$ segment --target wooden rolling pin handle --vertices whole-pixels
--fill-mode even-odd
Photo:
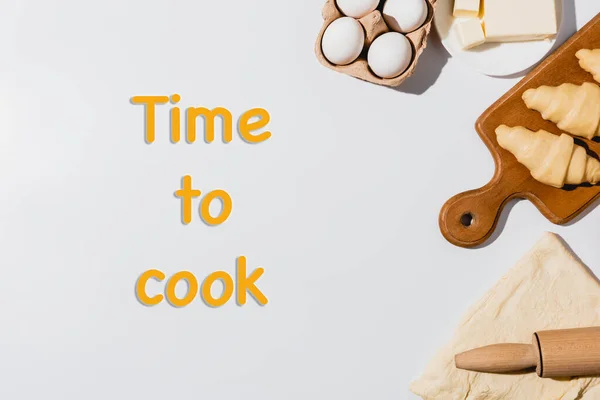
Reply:
[[[600,327],[561,330],[543,331],[536,332],[533,336],[533,344],[499,344],[482,347],[459,354],[455,356],[456,368],[485,373],[503,373],[518,372],[536,367],[537,374],[543,378],[566,378],[588,376],[600,376]]]
[[[539,359],[536,346],[525,344],[516,344],[509,343],[503,344],[490,345],[465,352],[455,356],[455,364],[457,368],[462,369],[479,372],[490,373],[501,373],[518,372],[537,367]]]

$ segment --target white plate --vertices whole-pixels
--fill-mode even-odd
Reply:
[[[444,46],[451,55],[481,73],[493,76],[505,76],[519,73],[529,68],[545,58],[552,49],[556,41],[556,36],[550,39],[538,41],[503,43],[487,43],[470,50],[463,51],[456,37],[452,28],[457,19],[452,16],[454,0],[438,0],[435,13],[434,24]],[[563,0],[556,0],[559,33],[563,26]]]

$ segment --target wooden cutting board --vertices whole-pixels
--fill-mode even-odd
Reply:
[[[495,129],[502,124],[510,126],[523,126],[534,131],[541,129],[559,135],[563,132],[553,123],[542,119],[540,113],[528,109],[522,99],[522,94],[528,89],[544,85],[557,86],[567,82],[577,84],[588,82],[595,82],[591,74],[581,68],[575,54],[581,48],[596,49],[600,48],[600,14],[599,14],[480,116],[475,125],[477,132],[489,149],[495,161],[496,170],[491,182],[481,188],[459,194],[450,199],[442,208],[439,219],[440,231],[449,242],[462,247],[474,247],[482,244],[493,234],[503,208],[511,199],[522,198],[530,200],[547,219],[556,224],[565,224],[580,214],[600,197],[600,186],[587,185],[557,189],[538,182],[532,178],[528,169],[519,163],[513,155],[499,146],[496,139]],[[597,136],[593,141],[576,137],[576,143],[585,147],[589,154],[597,158],[600,153],[600,140]]]

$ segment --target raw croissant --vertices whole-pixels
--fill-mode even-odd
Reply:
[[[580,67],[587,71],[591,73],[596,81],[600,82],[600,49],[591,50],[587,49],[582,49],[577,52],[576,55],[579,60]]]
[[[523,98],[528,108],[539,111],[544,119],[549,120],[557,124],[561,130],[590,139],[596,136],[600,136],[600,86],[587,82],[580,86],[568,83],[563,84],[557,87],[542,86],[536,89],[529,89],[523,94]]]
[[[510,127],[502,125],[496,129],[497,139],[500,146],[514,155],[518,161],[529,169],[533,178],[540,182],[560,189],[566,184],[577,185],[587,182],[596,185],[600,180],[600,162],[587,154],[585,148],[575,145],[573,138],[566,134],[558,136],[543,130],[536,132],[531,131],[523,127]]]

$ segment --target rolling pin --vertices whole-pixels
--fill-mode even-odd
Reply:
[[[538,375],[543,378],[565,378],[600,375],[600,327],[574,329],[542,331],[534,333],[532,344],[517,344],[511,343],[491,345],[464,352],[455,356],[455,364],[457,368],[472,371],[488,373],[513,373],[535,368]]]

